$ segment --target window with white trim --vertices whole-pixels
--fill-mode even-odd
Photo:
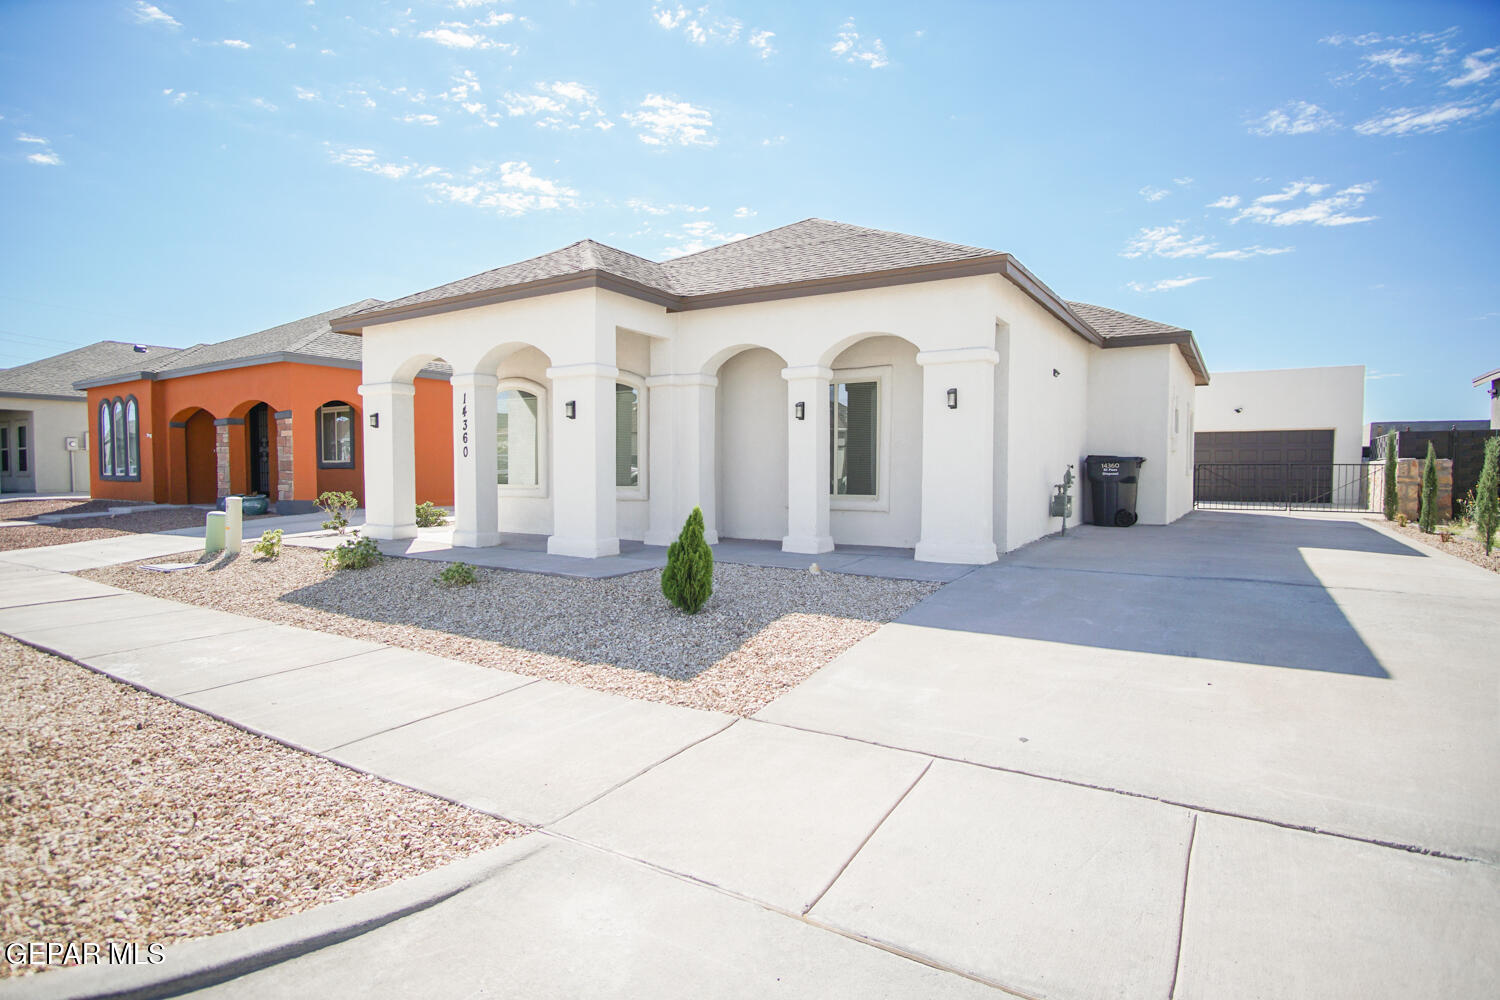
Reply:
[[[645,394],[644,383],[633,376],[625,376],[624,372],[615,385],[615,462],[617,495],[626,498],[639,499],[644,497],[645,474],[645,440],[642,432]]]
[[[514,387],[500,388],[497,394],[497,485],[538,488],[541,481],[541,412],[539,396],[534,392]]]
[[[354,411],[352,405],[340,401],[327,403],[317,410],[318,448],[319,468],[354,468]]]
[[[830,495],[842,497],[873,498],[879,495],[880,428],[880,379],[836,379],[830,382]]]

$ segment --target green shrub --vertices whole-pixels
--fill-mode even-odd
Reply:
[[[1480,541],[1484,546],[1487,555],[1491,554],[1494,547],[1497,528],[1500,528],[1500,499],[1496,499],[1500,491],[1500,436],[1492,436],[1486,441],[1482,469],[1476,488],[1476,495],[1471,510]]]
[[[328,491],[321,494],[316,503],[330,518],[322,523],[323,530],[335,530],[340,534],[344,534],[349,522],[347,514],[358,506],[358,499],[350,492],[342,492]]]
[[[673,605],[690,614],[696,614],[712,594],[713,554],[704,537],[704,522],[701,509],[696,506],[687,519],[678,539],[669,546],[666,566],[662,574],[661,585],[663,593]]]
[[[477,574],[474,566],[461,562],[457,562],[448,565],[435,577],[440,585],[453,588],[471,585],[477,581]]]
[[[415,507],[415,519],[417,527],[435,527],[447,524],[447,517],[445,512],[430,501],[425,501]]]
[[[325,557],[325,566],[334,570],[360,569],[369,567],[380,561],[382,556],[373,538],[359,538],[346,541],[327,553]]]
[[[1435,526],[1438,485],[1436,458],[1433,443],[1429,441],[1423,467],[1419,524],[1421,531],[1425,533],[1433,533]]]
[[[272,529],[263,532],[259,540],[251,547],[254,553],[267,559],[276,559],[281,553],[283,533],[283,529]]]
[[[1399,510],[1399,500],[1397,488],[1397,433],[1391,430],[1386,436],[1386,446],[1384,484],[1384,515],[1387,520],[1394,520]]]

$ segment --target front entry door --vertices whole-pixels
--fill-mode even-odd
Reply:
[[[0,492],[8,493],[33,492],[35,488],[31,426],[29,418],[13,418],[0,418]]]
[[[250,493],[270,496],[271,489],[270,412],[267,404],[259,403],[247,413],[247,441],[250,460]]]

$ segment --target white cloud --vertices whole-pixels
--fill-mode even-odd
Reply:
[[[330,156],[333,163],[346,166],[393,180],[399,180],[420,169],[417,165],[408,162],[404,163],[382,162],[375,151],[370,149],[350,147],[338,150],[330,150]]]
[[[1180,186],[1189,186],[1194,182],[1194,178],[1189,177],[1172,178],[1173,184]]]
[[[650,94],[640,104],[641,111],[624,113],[623,117],[638,130],[640,140],[649,145],[714,146],[718,139],[709,133],[713,125],[711,112],[684,102],[675,101],[658,94]]]
[[[1263,136],[1280,135],[1296,135],[1314,133],[1339,127],[1337,119],[1330,113],[1317,105],[1298,100],[1289,102],[1248,123],[1249,131],[1254,134]]]
[[[1146,200],[1153,203],[1162,200],[1171,193],[1169,189],[1159,188],[1155,188],[1148,185],[1142,188],[1138,193]]]
[[[251,105],[262,110],[270,112],[275,112],[279,110],[277,105],[259,97],[254,97],[250,102]]]
[[[727,242],[746,238],[747,234],[722,232],[714,223],[707,220],[700,220],[687,223],[680,227],[680,231],[667,235],[668,239],[675,241],[673,245],[664,247],[661,251],[662,258],[676,257],[699,252]]]
[[[196,92],[192,92],[178,91],[172,88],[165,88],[162,92],[165,97],[169,98],[172,105],[181,105],[191,97],[196,96]]]
[[[503,216],[520,216],[530,212],[574,208],[580,205],[578,192],[558,182],[536,176],[527,162],[509,161],[498,165],[472,168],[462,180],[435,181],[427,185],[427,190],[435,199],[492,210]]]
[[[835,57],[843,58],[850,63],[864,62],[871,70],[886,67],[889,63],[883,41],[877,38],[864,45],[851,16],[842,26],[830,50]]]
[[[17,141],[25,143],[46,145],[50,143],[46,138],[35,136],[26,133],[22,133],[17,136]]]
[[[632,198],[626,201],[627,207],[636,212],[653,216],[661,216],[677,213],[699,214],[709,211],[709,206],[695,206],[688,204],[673,203],[661,204],[638,198]]]
[[[320,100],[320,96],[317,91],[298,86],[294,86],[297,99],[305,101],[315,101]]]
[[[1176,278],[1162,279],[1150,284],[1145,284],[1134,281],[1127,283],[1127,287],[1139,293],[1151,293],[1182,288],[1204,280],[1209,280],[1208,276],[1181,276]]]
[[[251,48],[251,44],[239,39],[224,39],[219,43],[224,46],[243,50],[247,50]]]
[[[1218,251],[1208,254],[1206,259],[1213,260],[1228,260],[1241,261],[1251,259],[1258,256],[1273,256],[1291,252],[1295,249],[1291,247],[1264,247],[1257,245],[1241,249]]]
[[[1423,108],[1407,108],[1387,109],[1380,114],[1354,126],[1354,132],[1369,136],[1399,136],[1436,133],[1467,120],[1487,115],[1500,108],[1500,102],[1486,104],[1471,102],[1458,102]]]
[[[132,7],[132,12],[137,22],[143,24],[160,24],[170,27],[180,27],[180,22],[157,6],[138,0]]]
[[[1362,61],[1372,67],[1383,69],[1402,77],[1409,76],[1411,70],[1420,66],[1426,61],[1423,55],[1398,47],[1367,54],[1361,57]]]
[[[426,126],[437,126],[440,122],[438,117],[429,113],[408,113],[397,120],[407,124],[414,124]]]
[[[29,162],[40,165],[58,166],[63,163],[60,157],[51,147],[48,139],[26,133],[18,133],[17,141],[28,145],[40,147],[37,151],[27,154],[25,159]]]
[[[1463,74],[1447,81],[1445,87],[1462,87],[1487,80],[1500,69],[1500,57],[1496,57],[1500,49],[1491,47],[1476,52],[1463,58]]]
[[[1240,202],[1240,197],[1236,195],[1225,195],[1205,207],[1213,208],[1234,209]]]
[[[1280,192],[1256,197],[1232,218],[1232,222],[1245,220],[1282,227],[1307,223],[1320,226],[1341,226],[1374,221],[1376,216],[1350,214],[1362,207],[1366,196],[1373,190],[1374,184],[1369,182],[1351,185],[1325,197],[1320,197],[1330,185],[1299,181],[1287,185]],[[1295,207],[1288,204],[1304,197],[1310,199]]]
[[[741,206],[736,208],[733,214],[734,218],[741,219],[753,217],[759,213],[745,206]]]
[[[581,83],[557,81],[550,83],[537,83],[532,93],[507,92],[501,101],[510,117],[534,116],[537,127],[572,130],[591,124],[602,129],[613,127],[600,108],[597,93]]]
[[[472,51],[494,49],[513,54],[517,50],[515,45],[494,40],[481,32],[473,29],[486,22],[480,22],[473,26],[455,22],[442,22],[438,28],[419,32],[417,37],[430,40],[449,48]]]
[[[739,38],[743,25],[739,20],[730,16],[712,14],[708,4],[691,10],[681,5],[657,4],[653,6],[651,16],[662,29],[673,31],[680,28],[691,43],[702,45],[710,42],[732,44]]]
[[[1207,255],[1215,249],[1216,245],[1203,236],[1184,237],[1176,225],[1143,228],[1128,244],[1120,256],[1135,258],[1146,256],[1172,259]]]
[[[749,36],[748,44],[759,52],[761,58],[768,58],[777,51],[771,44],[771,39],[775,37],[775,33],[768,30],[756,30]]]
[[[763,138],[761,144],[764,147],[769,147],[783,145],[788,141],[786,135],[777,135],[779,136]]]

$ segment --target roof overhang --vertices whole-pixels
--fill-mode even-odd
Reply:
[[[1500,367],[1479,376],[1472,381],[1473,387],[1480,387],[1486,384],[1500,379]]]
[[[133,372],[126,375],[91,379],[74,383],[75,388],[84,389],[115,385],[135,381],[155,382],[208,373],[280,363],[287,363],[355,370],[360,370],[362,366],[359,360],[333,358],[293,352],[273,352],[249,357],[230,359],[160,372]],[[418,376],[433,378],[448,378],[425,368]]]
[[[0,400],[7,399],[22,399],[44,401],[57,401],[80,402],[84,401],[86,397],[80,394],[63,394],[14,391],[0,389]]]
[[[1194,375],[1195,385],[1204,387],[1210,383],[1210,375],[1192,332],[1185,330],[1159,333],[1107,338],[1102,346],[1107,349],[1176,344]]]

